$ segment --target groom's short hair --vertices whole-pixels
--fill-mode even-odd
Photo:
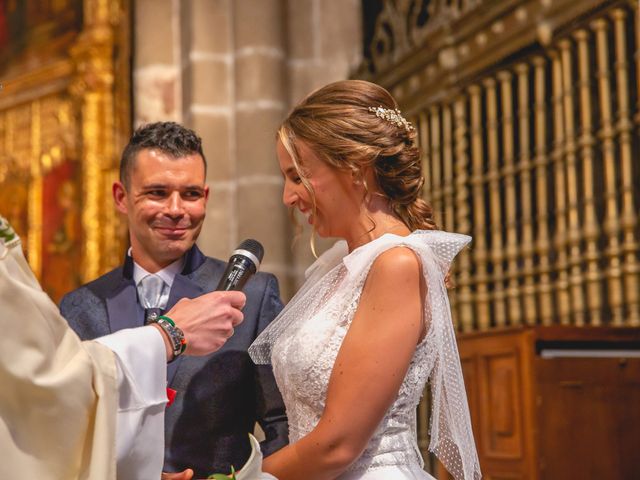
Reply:
[[[156,149],[176,159],[189,155],[198,154],[202,157],[206,173],[207,165],[202,146],[202,140],[194,131],[175,122],[157,122],[144,125],[135,130],[131,138],[122,153],[119,172],[120,180],[127,190],[129,188],[131,173],[135,165],[137,155],[141,150],[150,149]]]

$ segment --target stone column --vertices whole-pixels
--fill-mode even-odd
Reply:
[[[287,51],[288,101],[291,108],[310,92],[331,82],[348,78],[360,63],[362,56],[361,2],[357,0],[287,0]],[[293,258],[290,269],[295,287],[300,286],[304,279],[304,271],[314,260],[310,247],[310,229],[302,218],[301,224],[305,225],[304,229],[293,249]],[[316,250],[318,254],[334,243],[335,239],[322,240],[316,236]]]
[[[190,32],[188,51],[184,81],[185,123],[203,138],[203,149],[208,162],[207,181],[210,188],[210,195],[205,223],[198,244],[206,254],[226,260],[236,245],[237,239],[235,222],[236,214],[236,163],[234,131],[234,106],[235,90],[234,86],[233,29],[233,0],[189,0],[186,23]]]
[[[154,121],[165,120],[182,121],[182,65],[181,12],[185,8],[181,0],[134,0],[134,56],[133,79],[134,127]]]
[[[263,269],[277,274],[280,279],[282,290],[286,292],[291,288],[288,272],[291,258],[289,223],[286,210],[281,201],[283,183],[275,153],[275,133],[286,112],[287,96],[285,63],[286,57],[286,27],[285,6],[283,0],[236,0],[233,4],[235,83],[235,121],[234,130],[236,165],[236,213],[233,226],[238,240],[248,237],[259,239],[265,247],[265,259]]]
[[[346,78],[359,63],[361,56],[360,2],[356,0],[136,0],[134,101],[136,124],[160,120],[173,120],[184,123],[202,136],[208,164],[207,181],[211,191],[205,224],[198,243],[206,254],[226,259],[239,242],[252,236],[265,245],[264,269],[278,275],[284,299],[288,300],[302,280],[304,270],[313,261],[308,246],[308,235],[292,250],[292,234],[286,209],[281,203],[282,181],[275,153],[275,131],[290,107],[313,89],[335,80]],[[319,242],[319,252],[329,243]]]

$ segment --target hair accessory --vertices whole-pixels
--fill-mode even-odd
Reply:
[[[166,315],[160,315],[154,321],[159,325],[168,337],[171,343],[173,351],[174,359],[180,355],[185,351],[187,344],[182,330],[176,326],[174,321]]]
[[[398,127],[402,127],[408,132],[413,131],[414,129],[413,125],[409,122],[401,115],[401,111],[398,109],[388,109],[380,106],[378,107],[369,107],[368,110],[376,115],[376,116],[396,125]]]

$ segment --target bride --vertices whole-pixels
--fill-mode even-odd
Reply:
[[[307,270],[307,281],[279,316],[252,345],[249,352],[256,363],[271,363],[288,412],[291,444],[265,459],[263,469],[281,480],[339,479],[344,480],[432,479],[424,470],[416,436],[416,410],[426,382],[430,382],[432,400],[430,448],[456,479],[477,479],[481,478],[445,284],[451,260],[470,237],[437,231],[429,207],[420,197],[423,180],[414,127],[401,116],[395,101],[386,90],[369,82],[350,80],[330,84],[312,93],[293,110],[278,131],[277,153],[284,180],[283,203],[301,212],[320,236],[343,238]]]

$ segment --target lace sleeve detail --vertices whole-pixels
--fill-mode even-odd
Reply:
[[[254,363],[258,365],[271,364],[272,349],[276,341],[286,332],[290,333],[293,328],[312,311],[316,311],[335,290],[342,277],[340,273],[342,265],[341,260],[347,252],[346,242],[340,241],[318,258],[306,272],[306,281],[280,313],[254,341],[248,350],[250,356]]]

